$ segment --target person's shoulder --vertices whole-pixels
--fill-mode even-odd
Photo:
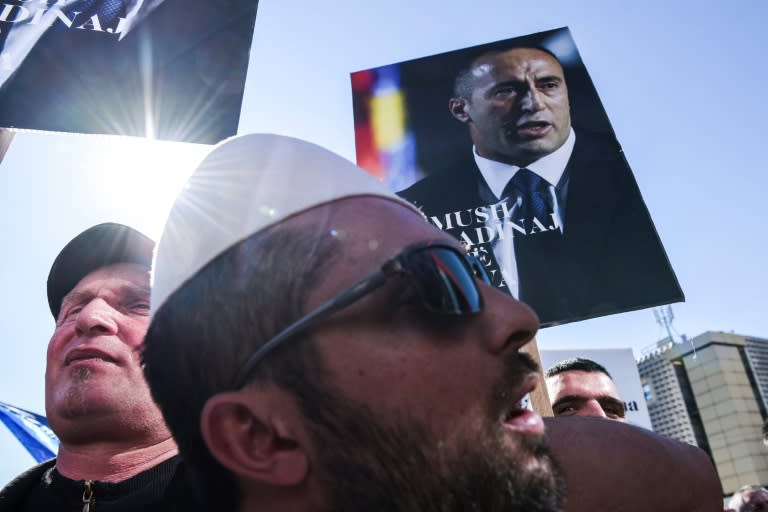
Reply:
[[[459,168],[455,167],[432,172],[414,183],[408,187],[396,193],[400,196],[427,193],[446,186],[450,186],[458,180],[463,179],[472,174],[465,168]]]
[[[204,505],[203,497],[200,493],[201,487],[189,465],[183,459],[179,454],[174,457],[173,475],[165,491],[162,499],[156,508],[158,511],[163,510],[176,510],[190,512],[203,511],[208,509]]]
[[[564,470],[568,492],[566,512],[578,512],[598,509],[609,510],[620,509],[627,512],[653,510],[659,512],[684,510],[722,512],[722,488],[712,462],[702,449],[626,423],[598,418],[557,417],[545,419],[551,451]]]
[[[572,165],[605,168],[613,168],[619,165],[627,167],[622,148],[615,136],[611,133],[597,132],[582,130],[575,128],[576,140],[569,164]]]
[[[615,193],[622,188],[628,187],[632,190],[636,188],[635,181],[621,146],[613,133],[591,132],[575,129],[576,139],[574,149],[568,164],[575,187],[593,190],[600,186],[607,187]]]
[[[621,152],[622,150],[620,143],[612,132],[600,132],[585,130],[574,126],[574,130],[576,137],[575,148],[579,148],[594,149],[599,148],[607,151],[616,152]]]
[[[458,162],[452,167],[435,171],[426,176],[405,189],[396,192],[398,196],[412,203],[428,215],[479,206],[484,201],[492,201],[494,198],[483,198],[482,190],[487,187],[475,163],[471,162]]]
[[[0,511],[8,511],[15,510],[15,508],[28,494],[36,482],[38,482],[46,471],[55,465],[55,459],[50,459],[39,464],[22,473],[6,485],[0,492]]]

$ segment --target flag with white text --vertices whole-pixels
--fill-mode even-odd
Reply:
[[[158,139],[213,144],[237,132],[258,0],[16,0],[1,0],[0,5],[0,128],[25,129],[75,133],[128,135]]]

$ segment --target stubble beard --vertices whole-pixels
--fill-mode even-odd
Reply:
[[[59,415],[67,418],[80,417],[89,413],[88,403],[86,398],[86,394],[92,373],[91,369],[86,367],[77,367],[72,373],[70,383],[65,392],[59,404],[60,411]]]
[[[436,443],[426,428],[413,418],[401,418],[384,424],[366,405],[354,405],[337,390],[319,389],[316,395],[304,402],[320,466],[314,468],[326,494],[324,502],[317,510],[356,510],[414,512],[495,512],[553,512],[561,510],[563,486],[561,473],[543,438],[520,435],[510,447],[502,426],[490,421],[484,432],[456,437],[451,443]],[[490,418],[497,418],[496,409],[504,402],[511,385],[518,384],[531,366],[524,356],[515,356],[509,366],[514,367],[496,387],[489,403]]]
[[[552,129],[554,133],[542,138],[523,139],[517,134],[516,121],[512,121],[502,125],[498,133],[500,137],[498,154],[498,161],[522,167],[526,166],[554,152],[565,144],[570,132],[570,122],[565,133],[559,130],[552,123]]]

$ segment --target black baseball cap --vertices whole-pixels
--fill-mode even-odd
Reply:
[[[98,268],[117,263],[136,263],[151,268],[154,242],[142,233],[126,225],[115,223],[102,223],[94,226],[84,231],[71,240],[61,251],[56,258],[49,273],[47,283],[47,293],[49,306],[54,319],[58,318],[63,298],[87,275]]]

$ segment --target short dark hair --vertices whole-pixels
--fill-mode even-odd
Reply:
[[[764,491],[768,492],[768,489],[758,484],[753,484],[751,485],[745,485],[735,491],[731,497],[728,502],[728,509],[738,510],[744,503],[743,498],[743,494],[747,492],[752,493],[758,491]]]
[[[562,64],[557,56],[551,51],[541,46],[531,45],[522,45],[518,46],[513,46],[506,48],[489,50],[474,56],[466,61],[455,76],[453,90],[454,97],[470,100],[474,89],[474,80],[472,74],[472,70],[479,59],[493,56],[513,50],[522,49],[532,49],[541,51],[548,54],[558,62],[562,68]]]
[[[170,296],[155,314],[146,336],[143,356],[146,379],[183,456],[187,462],[205,501],[215,500],[218,507],[225,509],[235,506],[239,493],[234,477],[209,454],[200,430],[200,417],[206,401],[213,395],[231,389],[234,375],[250,354],[271,337],[301,316],[308,294],[333,259],[333,239],[307,227],[287,228],[278,226],[253,235],[219,255]],[[284,346],[289,350],[277,349],[253,373],[249,382],[272,383],[302,397],[312,394],[323,377],[324,371],[314,344],[305,340]]]
[[[604,374],[613,380],[613,378],[606,368],[594,361],[586,358],[577,357],[564,360],[556,364],[548,369],[545,374],[545,378],[550,378],[563,372],[570,371],[582,371],[592,373],[599,372]]]

